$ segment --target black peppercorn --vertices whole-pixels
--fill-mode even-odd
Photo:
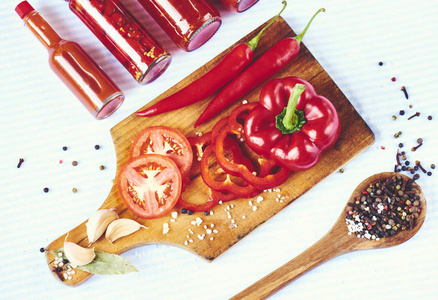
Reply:
[[[68,147],[67,149],[67,146],[63,146],[62,149],[63,151],[67,151]]]
[[[98,150],[100,149],[100,146],[96,144],[94,147],[97,151]]]
[[[181,212],[182,214],[186,214],[187,213],[187,209],[183,208],[182,207]]]
[[[47,187],[46,187],[42,190],[46,193],[50,192],[49,191],[49,188]]]

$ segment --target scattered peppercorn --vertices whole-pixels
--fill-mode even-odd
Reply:
[[[391,80],[393,82],[397,81],[396,80],[396,77],[392,77]]]
[[[94,145],[95,150],[99,150],[100,148],[100,146],[96,144],[95,147]]]
[[[432,164],[430,165],[431,169],[435,169],[436,165],[435,167],[435,164]]]
[[[42,190],[46,193],[50,192],[49,191],[49,188],[47,187],[46,187]]]
[[[77,188],[73,187],[75,188],[72,188],[72,192],[75,193],[77,193],[78,189],[77,191]]]
[[[405,111],[404,110],[400,110],[399,113],[402,117],[405,113]]]
[[[339,171],[341,174],[344,173],[344,169],[342,167]]]
[[[67,149],[67,146],[63,146],[62,149],[63,151],[67,151],[68,147]]]
[[[209,211],[204,211],[204,215],[207,216],[211,215],[210,214]]]
[[[364,238],[376,240],[394,235],[398,232],[414,228],[415,221],[418,217],[421,210],[420,205],[420,198],[418,194],[418,187],[414,182],[418,176],[414,176],[414,179],[409,179],[398,176],[394,176],[386,180],[380,180],[373,183],[364,191],[348,204],[346,221],[348,229],[348,234],[355,234],[360,238]]]
[[[187,209],[183,208],[182,207],[181,212],[182,214],[186,214],[187,213]]]
[[[412,119],[412,118],[420,116],[420,112],[416,112],[416,113],[408,118],[408,120]]]
[[[104,165],[100,165],[99,168],[100,170],[104,170],[105,168],[105,166]]]
[[[47,250],[43,247],[42,247],[38,250],[42,253],[43,253]]]
[[[399,143],[398,146],[400,148],[402,148],[404,146],[403,143]]]
[[[409,95],[408,94],[405,86],[402,86],[401,88],[401,92],[402,90],[404,94],[406,99],[409,99]]]
[[[78,162],[77,161],[73,161],[72,164],[73,166],[77,166],[78,164]]]
[[[428,120],[432,120],[432,116],[430,114],[427,118]]]
[[[395,115],[393,115],[392,118],[394,121],[397,120],[397,116]]]
[[[384,63],[380,61],[378,64],[380,66],[384,65],[382,64]]]
[[[24,159],[22,158],[20,158],[18,164],[17,163],[17,168],[20,168],[22,164],[24,161]]]
[[[432,174],[431,170],[430,172],[429,170],[427,173],[428,176],[431,176]]]
[[[190,215],[192,215],[194,212],[191,210],[187,210],[187,214]]]
[[[57,267],[56,270],[57,272],[61,272],[64,270],[60,267]]]

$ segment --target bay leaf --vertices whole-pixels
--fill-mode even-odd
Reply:
[[[93,261],[86,265],[81,266],[77,266],[76,268],[90,273],[101,275],[106,275],[125,274],[133,272],[139,272],[128,260],[121,256],[114,254],[108,253],[103,251],[95,250],[96,256]],[[66,258],[63,251],[63,247],[55,250],[51,250],[51,253],[57,257],[59,257],[59,253],[62,253],[62,258]]]

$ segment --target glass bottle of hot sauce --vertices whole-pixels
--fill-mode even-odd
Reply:
[[[74,94],[91,114],[97,119],[104,119],[113,113],[123,102],[125,97],[121,90],[85,51],[81,46],[74,42],[65,40],[60,37],[50,25],[27,1],[23,1],[16,6],[15,10],[19,16],[23,19],[25,24],[47,49],[49,54],[49,65],[54,72]]]
[[[213,36],[220,27],[222,20],[220,14],[216,8],[206,0],[138,0],[156,22],[166,33],[177,46],[187,51],[191,51],[196,49],[201,46]]]
[[[117,0],[65,0],[69,5],[70,10],[80,19],[131,74],[138,83],[143,84],[150,83],[161,75],[167,68],[171,61],[171,56],[169,52],[160,45],[132,14]]]
[[[246,10],[259,1],[257,0],[220,0],[225,7],[229,10],[240,12],[242,12]]]

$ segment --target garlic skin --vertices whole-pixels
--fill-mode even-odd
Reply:
[[[87,264],[91,262],[95,257],[95,255],[94,248],[85,248],[78,245],[72,242],[69,242],[65,241],[64,244],[64,253],[67,258],[73,267],[82,266]]]
[[[118,215],[114,209],[100,209],[93,214],[88,220],[86,224],[87,228],[87,234],[90,245],[99,239],[103,234],[110,223],[115,220],[118,219]]]
[[[106,239],[107,239],[112,243],[116,240],[120,238],[128,235],[133,233],[137,231],[141,228],[148,228],[131,219],[123,218],[122,218],[120,219],[115,220],[108,225],[105,235]]]

